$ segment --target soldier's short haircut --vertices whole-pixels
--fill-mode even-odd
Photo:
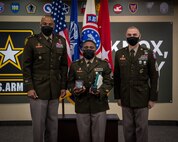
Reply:
[[[135,26],[131,26],[129,27],[128,27],[126,32],[126,34],[128,30],[131,29],[137,29],[140,35],[140,30]]]
[[[96,43],[92,40],[90,39],[88,39],[82,42],[82,46],[87,42],[92,42],[95,46],[96,48]]]
[[[131,26],[126,29],[137,29],[139,32],[139,29],[135,26]]]

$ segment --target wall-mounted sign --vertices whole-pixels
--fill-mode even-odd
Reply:
[[[121,13],[123,10],[123,8],[121,4],[115,4],[113,7],[113,11],[117,14]]]
[[[12,3],[10,7],[12,12],[14,13],[18,13],[20,9],[20,4],[16,2],[15,2],[13,3]]]
[[[26,37],[27,37],[34,33],[33,32],[32,30],[0,30],[0,96],[13,95],[26,95],[26,92],[24,92],[23,85],[22,65],[21,63],[22,55],[24,47],[24,42]]]
[[[50,3],[46,3],[45,5],[44,3],[43,10],[44,12],[48,14],[51,13],[52,9],[52,4]]]
[[[138,8],[138,3],[131,3],[131,1],[128,5],[128,8],[131,13],[134,14],[137,12]]]
[[[5,8],[4,7],[4,3],[0,2],[0,14],[3,13]]]
[[[36,11],[36,7],[37,9],[36,5],[32,4],[34,3],[28,3],[30,4],[26,5],[26,9],[27,13],[32,14],[34,14]]]

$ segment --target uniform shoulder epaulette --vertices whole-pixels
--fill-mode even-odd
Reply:
[[[55,34],[56,37],[61,39],[64,40],[66,39],[62,36],[58,34]]]
[[[33,34],[29,36],[26,38],[29,39],[37,36],[37,34]]]
[[[127,50],[127,47],[122,48],[118,49],[118,51],[123,51]]]
[[[102,62],[106,63],[110,63],[106,60],[102,60]]]
[[[37,35],[33,34],[25,38],[25,44],[24,42],[25,46],[28,41],[30,39],[36,36]]]
[[[106,60],[99,58],[96,59],[101,62],[105,62],[108,63]]]
[[[97,57],[96,59],[100,61],[104,60],[102,59]]]
[[[63,42],[67,41],[66,40],[63,36],[56,34],[53,36],[59,40],[59,41]]]
[[[78,59],[74,61],[72,62],[75,63],[79,61],[81,59]]]
[[[145,50],[149,50],[148,49],[147,47],[142,47],[141,45],[141,49]]]
[[[76,64],[82,59],[78,59],[74,61],[72,61],[72,64]]]

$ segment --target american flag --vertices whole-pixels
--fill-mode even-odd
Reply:
[[[66,39],[67,52],[68,56],[68,64],[70,67],[70,65],[72,61],[71,56],[70,45],[68,31],[67,26],[65,20],[65,16],[66,8],[63,2],[61,1],[63,0],[53,0],[52,5],[52,9],[51,14],[53,18],[55,23],[55,27],[54,32],[62,36]]]
[[[51,14],[53,18],[55,23],[55,27],[54,32],[62,36],[66,39],[66,45],[68,57],[68,65],[69,67],[72,62],[71,54],[70,43],[68,32],[67,26],[65,20],[65,15],[66,11],[68,11],[66,6],[67,5],[63,3],[62,0],[53,0],[52,5],[52,9]],[[60,96],[59,100],[61,101],[66,98],[67,100],[73,104],[74,104],[74,101],[70,98],[71,94],[67,89],[66,94],[66,96],[62,98]]]

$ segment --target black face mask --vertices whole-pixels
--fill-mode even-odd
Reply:
[[[139,37],[131,37],[127,38],[128,45],[129,43],[131,46],[135,46],[138,42],[139,41]]]
[[[95,56],[95,50],[83,50],[83,55],[86,59],[90,60],[91,59]]]
[[[42,26],[41,29],[42,33],[46,36],[50,36],[52,34],[53,28],[49,26]]]

